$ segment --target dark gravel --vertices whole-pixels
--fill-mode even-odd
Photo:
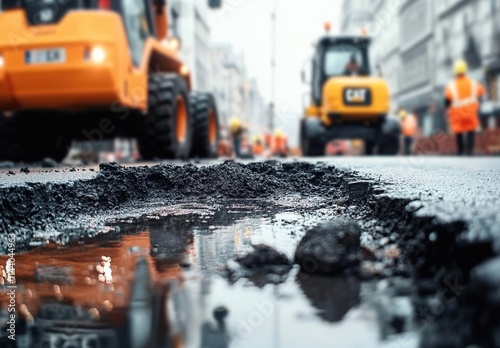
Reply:
[[[256,198],[279,198],[285,195],[317,196],[340,195],[345,189],[342,184],[344,174],[340,173],[332,166],[303,163],[284,163],[274,162],[243,164],[227,162],[222,164],[207,167],[191,165],[159,165],[151,167],[123,167],[115,163],[101,164],[99,172],[93,177],[82,180],[28,182],[0,187],[0,234],[9,232],[29,238],[30,234],[36,231],[56,230],[65,228],[69,222],[80,221],[84,224],[91,217],[108,212],[134,207],[144,202],[157,202],[167,205],[177,201],[197,199]]]

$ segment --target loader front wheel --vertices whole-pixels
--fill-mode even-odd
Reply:
[[[149,80],[148,113],[141,125],[141,129],[138,138],[140,152],[143,159],[152,159],[156,157],[162,159],[184,159],[188,158],[191,148],[192,134],[192,125],[186,84],[178,75],[157,73],[152,75]]]
[[[217,154],[219,139],[219,130],[218,115],[215,101],[212,95],[204,93],[192,93],[190,96],[190,104],[193,121],[193,146],[191,152],[191,157],[208,158],[216,158]]]
[[[301,121],[300,135],[301,147],[302,153],[304,157],[319,157],[325,155],[325,148],[326,144],[320,137],[313,135],[316,133],[314,128],[318,128],[319,121],[310,119],[305,119]]]
[[[365,156],[372,156],[374,155],[376,151],[375,150],[377,146],[377,142],[372,140],[365,140],[364,145],[364,152]]]
[[[385,118],[382,128],[381,138],[379,146],[379,155],[395,155],[399,152],[401,133],[402,133],[400,120],[394,116],[390,115]]]

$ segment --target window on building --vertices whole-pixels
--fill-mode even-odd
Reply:
[[[210,8],[214,9],[218,9],[222,7],[222,0],[209,0],[209,2],[208,3]]]
[[[178,25],[179,27],[179,13],[177,9],[173,7],[172,6],[171,12],[170,21],[172,33],[175,35],[173,36],[179,36]]]
[[[407,7],[403,13],[400,18],[401,28],[401,36],[404,43],[410,44],[416,40],[424,33],[429,29],[428,10],[428,5],[427,1],[423,0],[421,1],[414,1]]]
[[[453,64],[453,60],[451,54],[451,50],[449,46],[450,36],[449,28],[444,26],[442,36],[443,37],[444,57],[443,64],[448,67],[452,65]]]

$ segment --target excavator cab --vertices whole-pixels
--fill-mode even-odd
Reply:
[[[320,106],[322,102],[323,94],[323,88],[328,80],[332,78],[351,76],[370,76],[370,65],[368,51],[369,39],[340,38],[338,39],[327,37],[320,41],[313,59],[312,70],[313,81],[312,82],[312,95],[315,105]]]
[[[390,154],[398,152],[399,136],[396,123],[388,115],[390,108],[390,93],[387,83],[380,77],[372,76],[369,52],[370,38],[363,36],[326,36],[319,40],[312,62],[311,97],[311,102],[305,113],[305,117],[301,122],[301,139],[302,151],[305,156],[322,156],[325,152],[325,147],[328,142],[338,139],[363,139],[367,145],[367,154],[372,154],[377,147],[380,154]],[[391,142],[391,147],[386,145],[387,141]]]

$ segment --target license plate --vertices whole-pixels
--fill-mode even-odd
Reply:
[[[25,51],[25,60],[26,64],[53,64],[64,63],[66,60],[66,54],[65,49],[59,48],[55,49],[44,49]]]

